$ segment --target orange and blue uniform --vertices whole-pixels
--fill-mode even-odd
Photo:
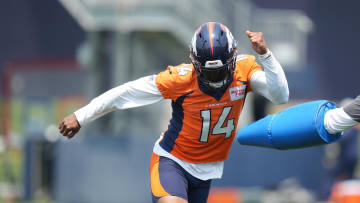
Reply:
[[[255,71],[261,70],[261,66],[256,63],[254,56],[246,55],[241,55],[237,57],[236,66],[232,80],[228,85],[218,90],[214,91],[203,85],[198,79],[196,73],[192,64],[183,64],[176,66],[169,66],[168,69],[158,74],[155,80],[157,87],[165,99],[171,99],[173,112],[168,128],[160,142],[160,146],[165,150],[180,159],[192,163],[205,163],[226,160],[234,137],[238,119],[244,104],[246,93],[250,91],[249,82],[252,75]]]
[[[135,80],[114,88],[94,99],[86,106],[75,112],[79,124],[83,125],[116,109],[123,109],[146,105],[165,99],[171,99],[173,113],[167,130],[155,144],[150,168],[153,202],[164,196],[176,196],[181,197],[191,202],[206,202],[212,178],[221,178],[223,169],[223,162],[227,157],[235,135],[237,123],[245,101],[246,94],[252,90],[275,103],[282,103],[288,99],[288,91],[287,82],[281,67],[268,49],[266,54],[259,55],[259,60],[264,67],[264,71],[255,61],[255,57],[248,55],[237,56],[236,42],[227,27],[219,23],[210,22],[202,25],[194,35],[190,47],[190,57],[192,64],[182,64],[178,66],[172,66],[157,75]]]

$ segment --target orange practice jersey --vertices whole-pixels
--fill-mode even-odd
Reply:
[[[228,87],[216,92],[209,91],[202,83],[199,83],[194,68],[192,64],[182,64],[174,67],[170,65],[167,70],[158,74],[156,78],[156,84],[164,99],[172,99],[172,118],[169,125],[160,142],[160,146],[165,150],[182,160],[192,163],[205,163],[225,160],[227,157],[234,138],[239,116],[244,104],[246,93],[250,91],[249,82],[252,74],[262,68],[255,61],[255,57],[248,55],[239,55],[237,59],[233,80]]]

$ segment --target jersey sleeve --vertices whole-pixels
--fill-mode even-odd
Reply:
[[[252,76],[255,72],[263,70],[262,69],[262,68],[256,61],[254,56],[251,56],[250,64],[250,68],[247,76],[247,81],[250,81]],[[251,91],[252,91],[251,86],[249,86],[248,90]]]
[[[256,56],[249,56],[249,65],[250,67],[248,75],[248,79],[249,81],[251,77],[254,72],[262,70],[262,67],[256,62],[255,57]]]
[[[256,61],[254,56],[250,55],[238,55],[236,61],[236,68],[235,73],[237,76],[237,80],[240,80],[244,82],[248,82],[249,83],[252,76],[255,72],[263,70],[262,69],[262,68]],[[251,87],[249,86],[248,85],[247,90],[248,92],[252,91]]]
[[[164,99],[170,99],[175,101],[178,97],[182,95],[187,91],[189,82],[191,82],[191,78],[193,75],[193,69],[190,67],[186,65],[181,65],[179,66],[169,66],[166,71],[161,72],[156,76],[155,83],[158,89],[161,93]]]

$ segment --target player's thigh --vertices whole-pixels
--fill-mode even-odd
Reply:
[[[152,198],[154,203],[158,202],[187,202],[188,198],[187,189],[188,191],[188,182],[185,176],[185,171],[177,163],[170,159],[164,157],[160,157],[155,154],[153,154],[150,166],[150,182],[151,186]]]

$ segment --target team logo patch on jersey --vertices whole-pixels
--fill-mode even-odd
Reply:
[[[181,76],[187,75],[189,72],[192,72],[192,69],[190,68],[183,67],[179,67],[178,69],[177,67],[178,73],[178,75]]]
[[[237,86],[229,89],[230,97],[231,101],[233,101],[241,99],[244,97],[246,88],[246,85],[241,85],[243,86]]]

